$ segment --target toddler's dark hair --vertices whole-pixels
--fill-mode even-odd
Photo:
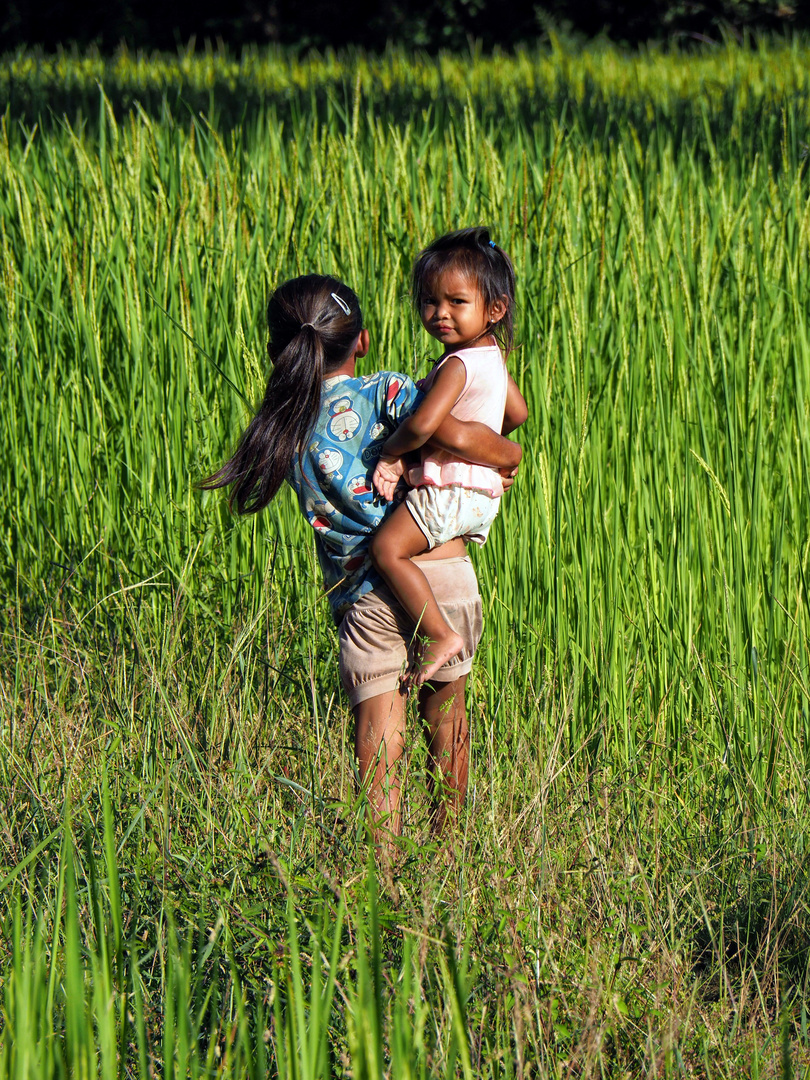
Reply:
[[[264,508],[272,499],[289,473],[295,451],[303,452],[319,413],[323,379],[347,359],[363,327],[362,314],[357,296],[349,287],[331,276],[307,275],[287,281],[276,289],[268,302],[267,319],[269,336],[267,350],[273,365],[261,405],[242,436],[235,452],[229,461],[199,485],[205,490],[232,485],[229,502],[240,513],[256,512]]]
[[[417,311],[421,311],[423,301],[431,292],[438,275],[449,269],[457,269],[476,284],[486,307],[490,307],[496,300],[506,300],[506,311],[502,319],[490,328],[506,355],[512,350],[514,335],[515,274],[511,261],[506,253],[491,240],[489,228],[479,226],[456,231],[438,238],[417,256],[412,275],[412,299]]]

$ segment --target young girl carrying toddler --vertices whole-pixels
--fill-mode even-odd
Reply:
[[[527,406],[516,384],[507,371],[504,356],[512,347],[515,280],[511,259],[491,240],[486,227],[464,229],[439,238],[418,256],[412,276],[412,299],[425,328],[445,349],[421,387],[426,394],[418,407],[385,442],[373,479],[377,491],[390,501],[400,476],[405,474],[412,489],[375,535],[369,548],[375,566],[412,619],[422,643],[415,671],[406,680],[422,685],[463,648],[463,640],[444,619],[424,573],[412,558],[457,536],[483,545],[496,514],[504,488],[498,470],[464,461],[445,451],[425,447],[448,413],[459,420],[483,422],[500,434],[508,434],[527,419]],[[403,457],[421,449],[421,463],[408,467]]]
[[[263,400],[246,427],[230,460],[200,484],[205,490],[230,486],[231,504],[240,514],[261,511],[275,496],[285,480],[295,489],[301,511],[313,529],[326,592],[339,633],[341,677],[355,718],[355,748],[359,771],[377,822],[383,821],[391,834],[400,832],[401,759],[405,743],[405,700],[396,690],[411,635],[407,617],[371,566],[367,551],[373,533],[393,507],[374,498],[371,476],[383,443],[420,400],[417,388],[405,374],[385,370],[359,377],[355,362],[369,351],[369,337],[355,292],[331,276],[308,274],[278,285],[267,307],[268,352],[272,365]],[[420,690],[418,704],[428,741],[428,755],[436,796],[434,824],[439,829],[449,808],[460,806],[467,785],[468,733],[464,689],[481,629],[481,603],[473,569],[457,541],[424,555],[422,564],[466,643],[466,649]],[[481,425],[460,423],[448,416],[433,439],[457,455],[474,456],[510,474],[520,461],[520,448]]]

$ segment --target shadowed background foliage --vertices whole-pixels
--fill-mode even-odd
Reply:
[[[377,50],[392,42],[429,50],[466,47],[472,39],[489,48],[541,41],[553,29],[575,39],[589,39],[601,35],[620,43],[670,40],[678,44],[740,36],[749,32],[771,32],[810,26],[807,5],[798,0],[628,0],[617,3],[606,0],[512,0],[506,18],[497,0],[349,0],[311,0],[303,5],[290,0],[200,0],[194,5],[169,5],[156,0],[87,0],[48,0],[34,5],[26,0],[10,0],[0,18],[0,49],[39,45],[50,51],[71,43],[83,48],[93,44],[108,52],[125,43],[129,48],[172,49],[191,40],[221,42],[231,47],[273,43],[321,48],[354,45]]]

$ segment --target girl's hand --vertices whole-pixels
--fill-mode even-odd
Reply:
[[[518,473],[518,467],[516,466],[512,468],[503,467],[498,470],[500,474],[504,492],[508,491],[513,485]]]
[[[389,502],[393,500],[395,490],[399,481],[405,470],[405,464],[402,457],[393,457],[382,454],[375,468],[373,476],[373,484],[378,493]]]

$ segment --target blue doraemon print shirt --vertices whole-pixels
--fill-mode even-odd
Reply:
[[[382,581],[371,564],[368,548],[372,534],[394,506],[376,498],[371,478],[385,440],[414,409],[422,394],[408,377],[396,372],[379,372],[367,377],[338,376],[324,381],[320,412],[304,455],[295,453],[288,479],[297,494],[301,510],[314,529],[319,562],[332,612],[337,623],[352,604]]]

